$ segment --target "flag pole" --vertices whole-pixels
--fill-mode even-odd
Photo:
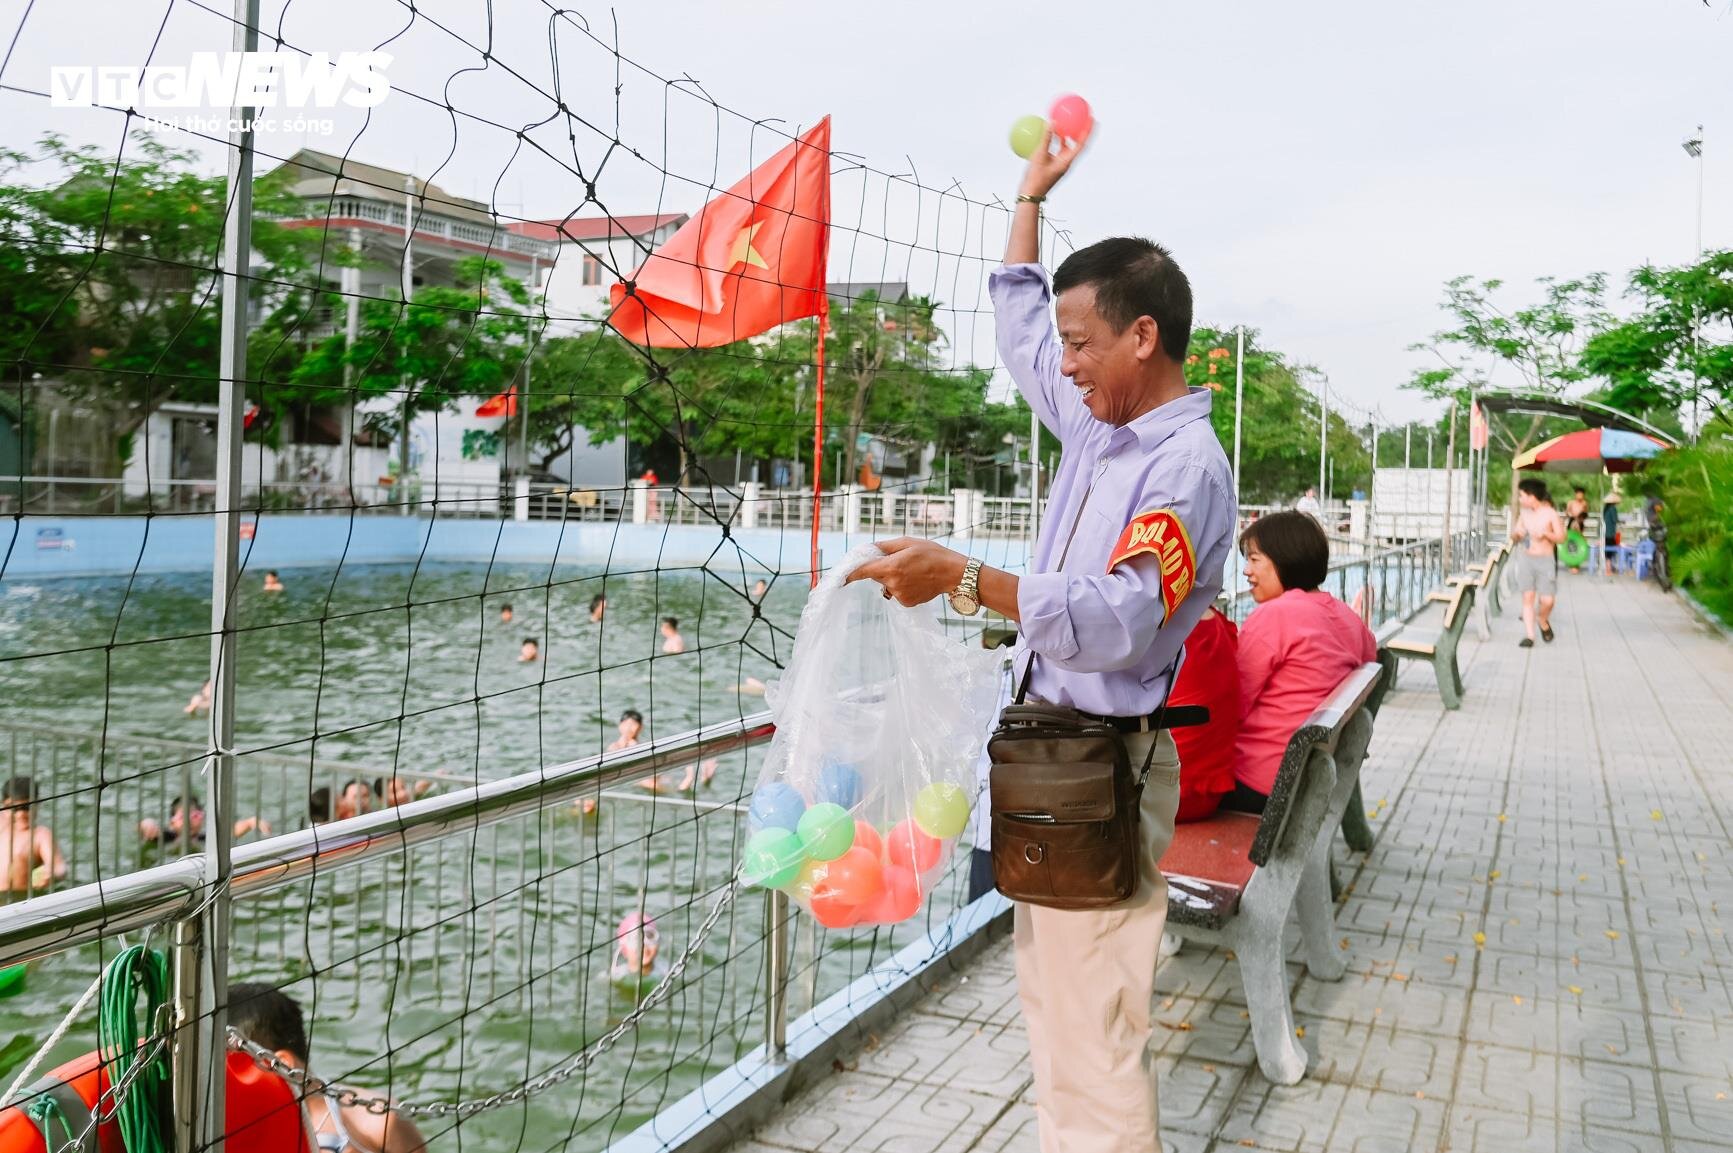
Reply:
[[[815,588],[820,578],[820,542],[824,421],[825,349],[828,332],[829,308],[828,289],[825,289],[819,312],[815,372],[815,401],[813,505],[811,533],[811,585]]]

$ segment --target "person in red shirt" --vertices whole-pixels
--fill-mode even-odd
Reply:
[[[1211,711],[1208,724],[1171,729],[1180,760],[1180,794],[1176,823],[1199,821],[1215,814],[1223,796],[1231,792],[1235,786],[1234,766],[1236,742],[1240,720],[1240,685],[1237,664],[1238,630],[1230,619],[1213,607],[1208,609],[1185,641],[1185,656],[1169,701],[1169,706],[1202,705]]]
[[[1292,734],[1356,667],[1376,659],[1376,643],[1370,630],[1351,608],[1319,588],[1328,571],[1329,544],[1321,526],[1304,512],[1284,511],[1265,515],[1242,532],[1240,543],[1245,560],[1245,574],[1256,606],[1240,629],[1237,657],[1240,681],[1240,728],[1236,745],[1234,790],[1222,799],[1221,808],[1262,813]]]

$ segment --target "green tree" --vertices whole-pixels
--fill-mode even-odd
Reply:
[[[1639,313],[1594,335],[1583,348],[1582,369],[1609,382],[1605,402],[1637,415],[1654,410],[1676,415],[1699,406],[1723,421],[1733,418],[1733,343],[1726,336],[1733,323],[1733,249],[1711,254],[1692,266],[1669,268],[1644,265],[1630,275],[1627,295],[1640,301]]]
[[[288,376],[303,402],[322,404],[350,400],[369,410],[368,425],[394,436],[415,413],[446,410],[461,398],[490,396],[504,391],[515,382],[530,338],[529,293],[522,283],[505,275],[502,264],[480,257],[466,257],[455,264],[457,286],[429,285],[417,290],[409,302],[375,299],[362,303],[356,339],[349,343],[341,332],[324,338],[295,363]]]
[[[17,381],[38,372],[55,379],[62,395],[108,416],[119,447],[166,400],[209,402],[217,398],[221,307],[218,262],[227,196],[226,177],[200,175],[192,155],[139,132],[123,156],[106,155],[95,147],[71,147],[57,136],[45,136],[33,151],[0,151],[0,364]],[[264,319],[251,338],[259,350],[294,347],[293,332],[309,313],[318,289],[311,272],[322,237],[317,231],[285,228],[273,220],[300,214],[284,180],[270,176],[255,183],[253,305]],[[43,167],[54,175],[48,184],[25,179]]]
[[[1733,621],[1733,423],[1720,417],[1706,426],[1698,444],[1664,453],[1647,468],[1641,486],[1662,496],[1669,533],[1668,547],[1676,579],[1726,621]]]
[[[1491,374],[1500,368],[1517,373],[1523,391],[1549,397],[1565,397],[1591,375],[1581,361],[1586,341],[1609,322],[1603,302],[1606,283],[1605,274],[1593,273],[1572,280],[1538,277],[1539,300],[1522,307],[1508,308],[1497,301],[1503,281],[1462,276],[1447,282],[1442,307],[1453,325],[1410,347],[1430,354],[1436,363],[1415,373],[1406,386],[1436,399],[1456,401],[1466,415],[1471,393],[1495,389]],[[1490,434],[1513,458],[1537,442],[1548,422],[1536,414],[1511,426],[1500,420],[1489,423]],[[1514,507],[1516,476],[1511,474],[1510,499]]]

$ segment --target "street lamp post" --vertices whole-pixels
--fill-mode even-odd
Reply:
[[[1695,136],[1684,141],[1682,146],[1688,155],[1697,161],[1697,191],[1695,245],[1692,258],[1694,263],[1702,260],[1703,252],[1702,229],[1704,181],[1703,146],[1703,126],[1699,124]],[[1699,398],[1700,386],[1696,371],[1695,360],[1699,350],[1700,332],[1700,311],[1694,304],[1692,322],[1693,370],[1692,440],[1696,440],[1699,434]]]

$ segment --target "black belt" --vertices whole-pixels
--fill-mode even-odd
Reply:
[[[1207,706],[1199,705],[1170,706],[1166,709],[1162,727],[1166,729],[1204,725],[1209,722],[1210,714]],[[1120,732],[1128,734],[1151,731],[1153,715],[1144,715],[1128,717],[1112,717],[1086,713],[1079,710],[1079,715],[1111,726]]]

